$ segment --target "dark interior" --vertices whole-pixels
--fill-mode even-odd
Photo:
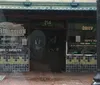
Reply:
[[[31,61],[34,62],[38,62],[44,65],[46,64],[50,70],[50,71],[54,72],[58,72],[65,71],[65,49],[66,41],[65,43],[66,39],[66,30],[61,30],[47,29],[40,29],[40,30],[38,29],[37,31],[42,31],[44,33],[45,37],[45,45],[43,46],[42,53],[39,51],[37,52],[33,49],[35,48],[32,48],[34,44],[31,44]],[[45,68],[43,69],[38,69],[44,71],[48,69]],[[31,64],[31,69],[32,67],[35,71],[35,69]],[[34,50],[35,52],[36,55],[34,55]],[[31,38],[31,43],[33,42]],[[35,31],[37,30],[32,30]],[[42,37],[41,39],[43,40]],[[41,55],[38,55],[39,54]]]

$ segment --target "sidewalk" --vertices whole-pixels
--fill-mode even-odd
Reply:
[[[47,73],[43,73],[35,72],[37,73],[33,72],[28,72],[30,73],[25,73],[21,74],[23,73],[18,73],[12,74],[12,73],[10,74],[6,74],[6,78],[2,81],[0,81],[0,85],[91,85],[94,74],[95,73],[65,73],[57,74]]]

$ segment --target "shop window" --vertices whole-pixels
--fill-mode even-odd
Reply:
[[[1,22],[0,25],[0,72],[28,72],[29,70],[29,53],[30,51],[27,46],[27,38],[25,37],[26,31],[26,30],[22,24],[18,24],[10,22]]]
[[[69,24],[68,33],[68,53],[71,54],[69,53],[73,54],[71,53],[76,54],[95,54],[96,52],[96,24],[86,23],[71,23]]]

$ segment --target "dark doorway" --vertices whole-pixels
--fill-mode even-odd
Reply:
[[[49,61],[48,59],[48,63],[52,72],[58,72],[65,71],[65,54],[66,48],[65,50],[66,44],[65,40],[66,42],[66,30],[49,30],[46,32],[50,35],[47,35],[47,43],[48,57]]]
[[[63,30],[46,29],[41,29],[43,30],[33,30],[33,32],[36,31],[34,32],[38,31],[36,35],[34,34],[33,35],[35,35],[30,38],[32,39],[30,40],[31,46],[30,45],[31,50],[31,61],[33,64],[31,64],[31,68],[33,68],[33,72],[35,70],[33,66],[35,65],[35,68],[36,67],[38,68],[40,66],[40,69],[37,71],[43,71],[42,65],[47,72],[48,70],[46,69],[48,69],[53,72],[60,72],[65,71],[65,60],[66,44],[66,30],[63,29]],[[37,37],[39,36],[39,38],[41,38],[40,42],[41,41],[42,41],[40,45],[42,46],[42,47],[41,51],[38,51],[34,50],[35,47],[33,43],[34,40],[37,39],[38,42],[39,44],[39,42],[38,38],[36,38]],[[39,64],[38,66],[36,63],[36,66],[34,63],[34,62],[38,62]],[[35,37],[34,39],[34,36],[36,36]]]

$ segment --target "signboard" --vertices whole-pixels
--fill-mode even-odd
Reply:
[[[26,31],[22,25],[20,24],[15,24],[7,22],[2,22],[4,23],[0,23],[0,36],[25,36],[23,35],[27,32]]]
[[[42,27],[47,29],[48,28],[54,28],[52,29],[56,28],[59,29],[60,28],[64,28],[64,21],[51,20],[44,20],[38,21],[40,20],[35,20],[34,22],[33,20],[32,27],[38,28],[41,27],[42,29]]]
[[[95,32],[96,30],[96,24],[94,23],[71,23],[67,24],[69,25],[69,30],[72,29],[72,30],[76,30],[79,31],[77,30],[84,31],[90,31]]]
[[[93,30],[93,26],[82,26],[82,30]]]

